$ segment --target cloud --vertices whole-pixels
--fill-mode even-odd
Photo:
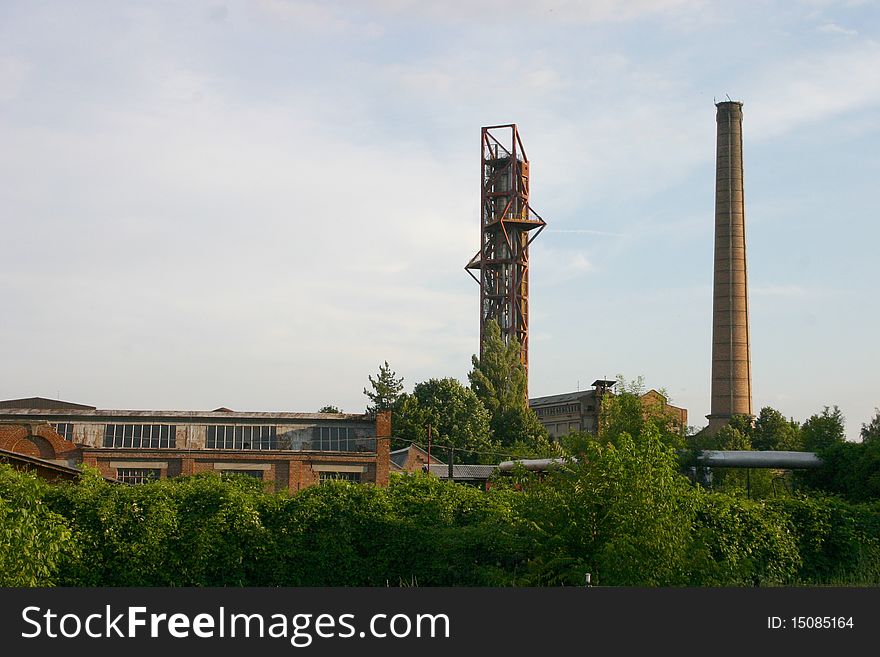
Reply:
[[[652,16],[675,13],[684,10],[698,10],[707,4],[702,0],[561,0],[447,0],[442,3],[423,2],[416,0],[364,0],[357,4],[358,11],[387,19],[429,21],[448,23],[471,23],[484,20],[488,24],[529,21],[581,24],[630,21]],[[341,16],[352,13],[351,4],[346,2],[326,2],[319,4],[294,0],[259,0],[260,7],[278,17],[303,21],[317,27],[334,27],[348,22]]]
[[[748,110],[749,134],[756,139],[767,139],[788,133],[805,125],[838,116],[845,113],[874,106],[880,103],[880,77],[876,74],[880,66],[880,44],[869,40],[856,45],[841,49],[814,53],[804,57],[790,60],[764,69],[753,86],[744,93]]]
[[[842,35],[853,36],[858,34],[857,30],[845,28],[834,23],[826,23],[816,28],[817,31],[822,33]]]

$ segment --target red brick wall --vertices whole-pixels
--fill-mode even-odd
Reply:
[[[29,456],[46,459],[58,459],[78,457],[78,449],[75,444],[62,438],[49,423],[35,422],[31,423],[7,423],[0,424],[0,448]]]

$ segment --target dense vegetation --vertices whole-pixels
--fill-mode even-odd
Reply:
[[[695,487],[679,472],[676,454],[650,425],[635,438],[623,432],[612,441],[582,443],[582,458],[539,479],[523,471],[499,481],[488,491],[444,482],[429,476],[396,476],[388,488],[334,481],[293,495],[264,493],[260,483],[243,477],[226,479],[210,474],[133,486],[113,485],[90,473],[75,484],[48,484],[5,466],[0,467],[0,585],[135,586],[302,586],[325,585],[378,586],[546,586],[583,584],[586,572],[603,585],[680,586],[815,584],[880,584],[880,503],[857,504],[830,497],[789,496],[759,501]]]
[[[491,324],[481,360],[474,356],[469,388],[454,379],[429,379],[403,394],[402,381],[385,362],[371,383],[369,412],[392,409],[395,436],[424,443],[429,426],[436,445],[455,448],[457,462],[498,462],[498,456],[567,456],[561,465],[540,478],[523,470],[497,478],[487,492],[421,475],[394,476],[387,488],[333,481],[292,495],[265,493],[261,483],[246,477],[223,478],[213,473],[134,486],[112,485],[90,471],[78,482],[52,485],[0,464],[0,586],[539,586],[582,585],[588,572],[593,582],[605,585],[660,586],[878,585],[880,576],[880,413],[862,428],[862,443],[846,443],[840,409],[826,409],[800,425],[771,408],[763,408],[755,423],[738,417],[717,433],[685,432],[660,408],[645,407],[638,381],[602,398],[599,435],[575,432],[553,445],[525,401],[525,380],[516,345],[505,346]],[[680,457],[690,449],[815,449],[825,461],[825,468],[794,477],[768,471],[717,470],[710,489],[694,484],[680,472]]]

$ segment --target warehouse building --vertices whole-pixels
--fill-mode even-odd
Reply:
[[[539,420],[548,431],[551,439],[557,439],[574,431],[579,431],[595,434],[599,431],[601,402],[603,395],[613,394],[612,389],[617,382],[613,380],[595,380],[592,389],[529,399],[529,406],[536,414]],[[687,427],[687,410],[673,405],[659,392],[652,389],[640,396],[643,406],[655,408],[669,417],[671,422],[678,428],[682,430]]]
[[[36,397],[0,401],[0,449],[41,458],[70,468],[83,464],[97,468],[104,476],[132,483],[212,471],[221,474],[242,474],[262,480],[268,490],[292,492],[323,481],[335,479],[387,485],[389,468],[390,413],[381,413],[375,418],[358,414],[328,413],[238,412],[222,407],[211,411],[162,411],[101,409],[91,406]]]

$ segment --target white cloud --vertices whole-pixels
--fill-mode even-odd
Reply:
[[[749,133],[753,138],[764,139],[784,134],[808,124],[831,118],[852,111],[875,106],[880,102],[880,45],[869,40],[857,45],[828,52],[816,52],[795,60],[789,60],[764,69],[756,81],[744,95],[748,109]]]
[[[441,3],[412,0],[364,0],[356,4],[359,11],[389,18],[401,18],[438,21],[448,23],[466,23],[484,21],[489,24],[527,21],[589,23],[630,21],[646,17],[674,13],[684,10],[700,10],[708,4],[703,0],[448,0]],[[261,8],[279,17],[301,21],[316,27],[335,27],[348,23],[341,16],[352,11],[351,3],[342,2],[327,2],[319,4],[297,0],[259,0]]]
[[[841,35],[852,36],[859,34],[857,30],[845,28],[834,23],[826,23],[816,28],[818,32]]]

